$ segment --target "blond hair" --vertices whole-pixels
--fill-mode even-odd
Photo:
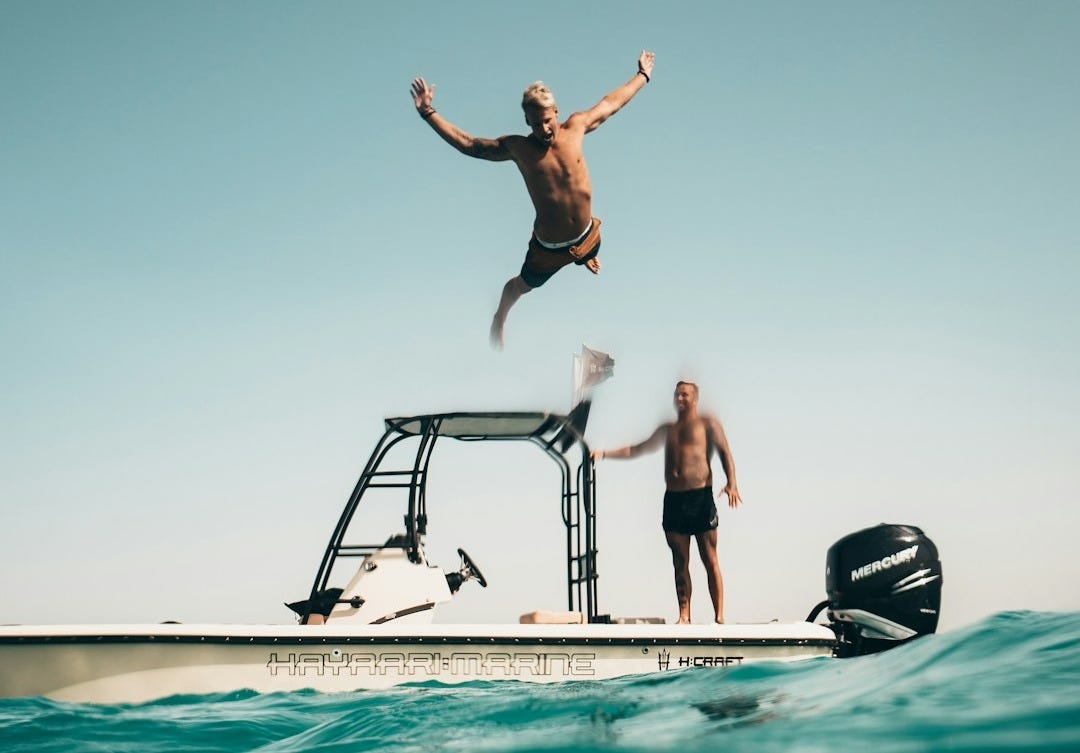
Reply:
[[[522,106],[523,110],[530,108],[546,109],[556,107],[554,96],[542,81],[536,81],[524,90],[522,100]]]

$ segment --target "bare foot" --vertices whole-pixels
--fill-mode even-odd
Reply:
[[[691,624],[691,620],[687,617],[681,617],[677,620],[676,624],[684,624],[688,625]]]
[[[585,265],[589,271],[590,271],[594,274],[599,274],[601,267],[598,257],[593,257],[585,262]]]
[[[503,333],[505,320],[500,320],[498,316],[493,318],[490,330],[489,336],[491,348],[501,352],[504,348],[504,337]]]

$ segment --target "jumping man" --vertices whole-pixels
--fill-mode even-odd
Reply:
[[[674,401],[677,417],[673,423],[662,424],[643,442],[614,450],[594,450],[590,456],[595,460],[606,458],[633,458],[665,446],[665,491],[662,524],[672,554],[679,611],[678,624],[689,623],[692,588],[689,569],[690,538],[694,537],[708,577],[708,584],[717,623],[723,623],[723,583],[717,556],[717,509],[713,499],[710,456],[715,448],[719,456],[726,476],[726,483],[719,495],[727,494],[729,507],[736,508],[741,502],[736,482],[734,461],[722,426],[714,416],[698,414],[698,387],[693,383],[681,381],[675,386]]]
[[[491,161],[513,161],[521,173],[535,209],[533,232],[521,271],[505,284],[490,330],[491,345],[499,350],[504,346],[503,329],[510,309],[522,295],[544,284],[554,273],[571,262],[584,266],[595,274],[599,273],[600,220],[591,214],[591,185],[582,150],[583,135],[594,130],[622,108],[651,78],[654,62],[654,53],[643,51],[639,57],[637,73],[626,83],[607,94],[589,110],[573,113],[560,125],[554,96],[540,81],[530,85],[523,93],[522,105],[530,136],[510,135],[492,139],[473,137],[442,117],[432,105],[435,87],[419,77],[412,81],[411,93],[418,112],[443,140],[465,155]]]

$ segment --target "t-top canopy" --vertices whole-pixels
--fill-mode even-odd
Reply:
[[[567,416],[542,412],[456,412],[384,419],[388,431],[395,430],[404,435],[420,435],[425,433],[425,427],[428,422],[436,422],[435,434],[460,439],[509,438],[540,438],[566,426]]]

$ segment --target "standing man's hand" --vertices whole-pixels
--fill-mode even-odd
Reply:
[[[728,504],[730,508],[737,508],[741,503],[741,497],[737,488],[730,483],[721,490],[720,495],[727,494],[728,498]]]
[[[643,50],[638,60],[638,70],[645,75],[647,81],[651,81],[655,55],[651,52]]]
[[[418,77],[413,80],[411,87],[411,93],[416,108],[421,117],[426,118],[435,112],[432,102],[435,89],[434,84],[430,88],[422,77]]]

